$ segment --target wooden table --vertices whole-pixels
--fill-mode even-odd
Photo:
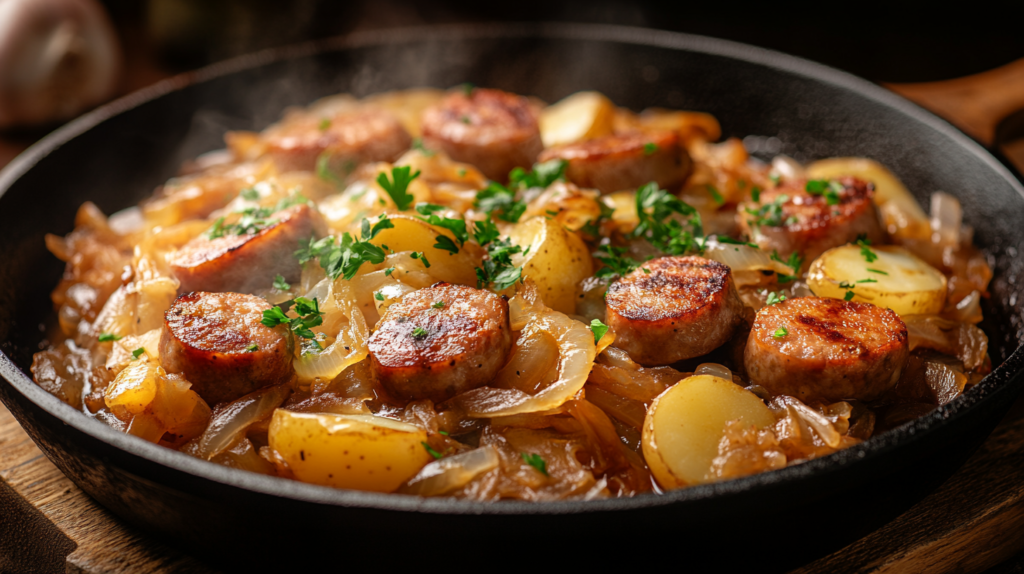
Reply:
[[[991,569],[990,574],[1024,573],[1024,528],[1024,400],[1020,401],[979,450],[955,475],[919,504],[879,530],[833,554],[797,570],[800,574],[853,572],[862,573],[975,573]],[[189,572],[208,573],[216,571],[121,522],[82,492],[41,453],[9,413],[0,404],[0,572],[69,572],[89,574]],[[1024,107],[1024,60],[992,72],[947,83],[888,86],[951,120],[954,124],[988,145],[998,147],[1024,171],[1024,140],[997,143],[995,125],[1008,113]],[[0,140],[0,165],[5,164],[27,146],[29,142]],[[158,72],[143,69],[142,77],[144,82],[159,76]]]

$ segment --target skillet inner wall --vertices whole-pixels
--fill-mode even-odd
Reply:
[[[106,214],[136,204],[177,171],[182,161],[221,146],[225,129],[260,129],[278,118],[283,108],[342,91],[361,96],[381,91],[426,85],[449,87],[465,82],[537,96],[551,103],[577,90],[591,89],[603,92],[618,104],[637,110],[652,106],[699,110],[714,114],[721,121],[725,137],[776,136],[783,141],[782,151],[804,161],[828,156],[853,155],[878,159],[899,175],[925,207],[932,191],[944,190],[961,198],[967,223],[975,228],[975,242],[992,255],[996,276],[984,307],[993,363],[1000,364],[1021,341],[1022,303],[1016,293],[1023,267],[1017,260],[1024,217],[1024,200],[988,164],[945,134],[886,105],[849,90],[789,72],[715,55],[601,41],[536,38],[431,40],[351,49],[267,64],[178,90],[104,122],[53,151],[14,183],[0,201],[0,245],[6,246],[0,269],[0,347],[27,374],[32,354],[44,346],[44,322],[55,320],[49,296],[64,266],[45,250],[43,234],[70,232],[79,203],[92,199]]]

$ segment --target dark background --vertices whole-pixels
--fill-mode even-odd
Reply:
[[[834,66],[877,82],[917,82],[954,78],[990,69],[1024,56],[1024,2],[1017,0],[948,3],[932,2],[827,2],[785,3],[765,1],[750,4],[725,1],[620,2],[597,0],[495,2],[367,0],[345,2],[333,0],[104,0],[119,29],[137,35],[126,43],[131,46],[144,39],[163,66],[175,72],[254,50],[361,30],[424,24],[496,21],[570,21],[642,26],[725,38],[782,51]]]

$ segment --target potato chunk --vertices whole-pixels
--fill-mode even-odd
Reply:
[[[269,446],[285,460],[299,481],[340,488],[381,492],[392,492],[409,479],[417,474],[432,458],[422,443],[427,440],[427,433],[420,428],[387,418],[363,415],[348,415],[300,413],[279,409],[274,412],[269,429]]]
[[[686,378],[664,392],[652,403],[645,418],[642,439],[643,454],[655,478],[663,488],[674,489],[713,480],[711,469],[713,459],[717,456],[719,443],[724,435],[727,422],[737,420],[760,429],[775,424],[775,417],[757,396],[730,381],[708,375],[698,375]]]
[[[902,247],[886,246],[864,248],[854,245],[845,245],[827,251],[813,262],[808,273],[808,284],[816,296],[844,299],[848,290],[854,293],[852,300],[871,303],[879,307],[891,309],[901,316],[913,314],[936,314],[941,312],[945,304],[947,280],[943,274]]]
[[[545,147],[573,143],[581,140],[612,134],[615,105],[599,92],[584,91],[575,93],[542,110],[539,119],[541,135]]]
[[[538,293],[545,305],[559,312],[569,314],[575,313],[576,287],[583,280],[593,274],[593,264],[585,243],[575,234],[568,231],[554,220],[537,217],[517,224],[509,234],[513,244],[521,246],[524,250],[529,249],[525,256],[520,254],[513,256],[513,264],[523,268],[523,277],[532,279],[536,283]]]

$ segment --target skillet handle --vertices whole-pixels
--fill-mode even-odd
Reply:
[[[1011,114],[1024,108],[1024,57],[998,68],[970,76],[944,81],[920,83],[885,84],[886,87],[944,118],[989,148],[995,144],[996,128],[1001,121]]]

